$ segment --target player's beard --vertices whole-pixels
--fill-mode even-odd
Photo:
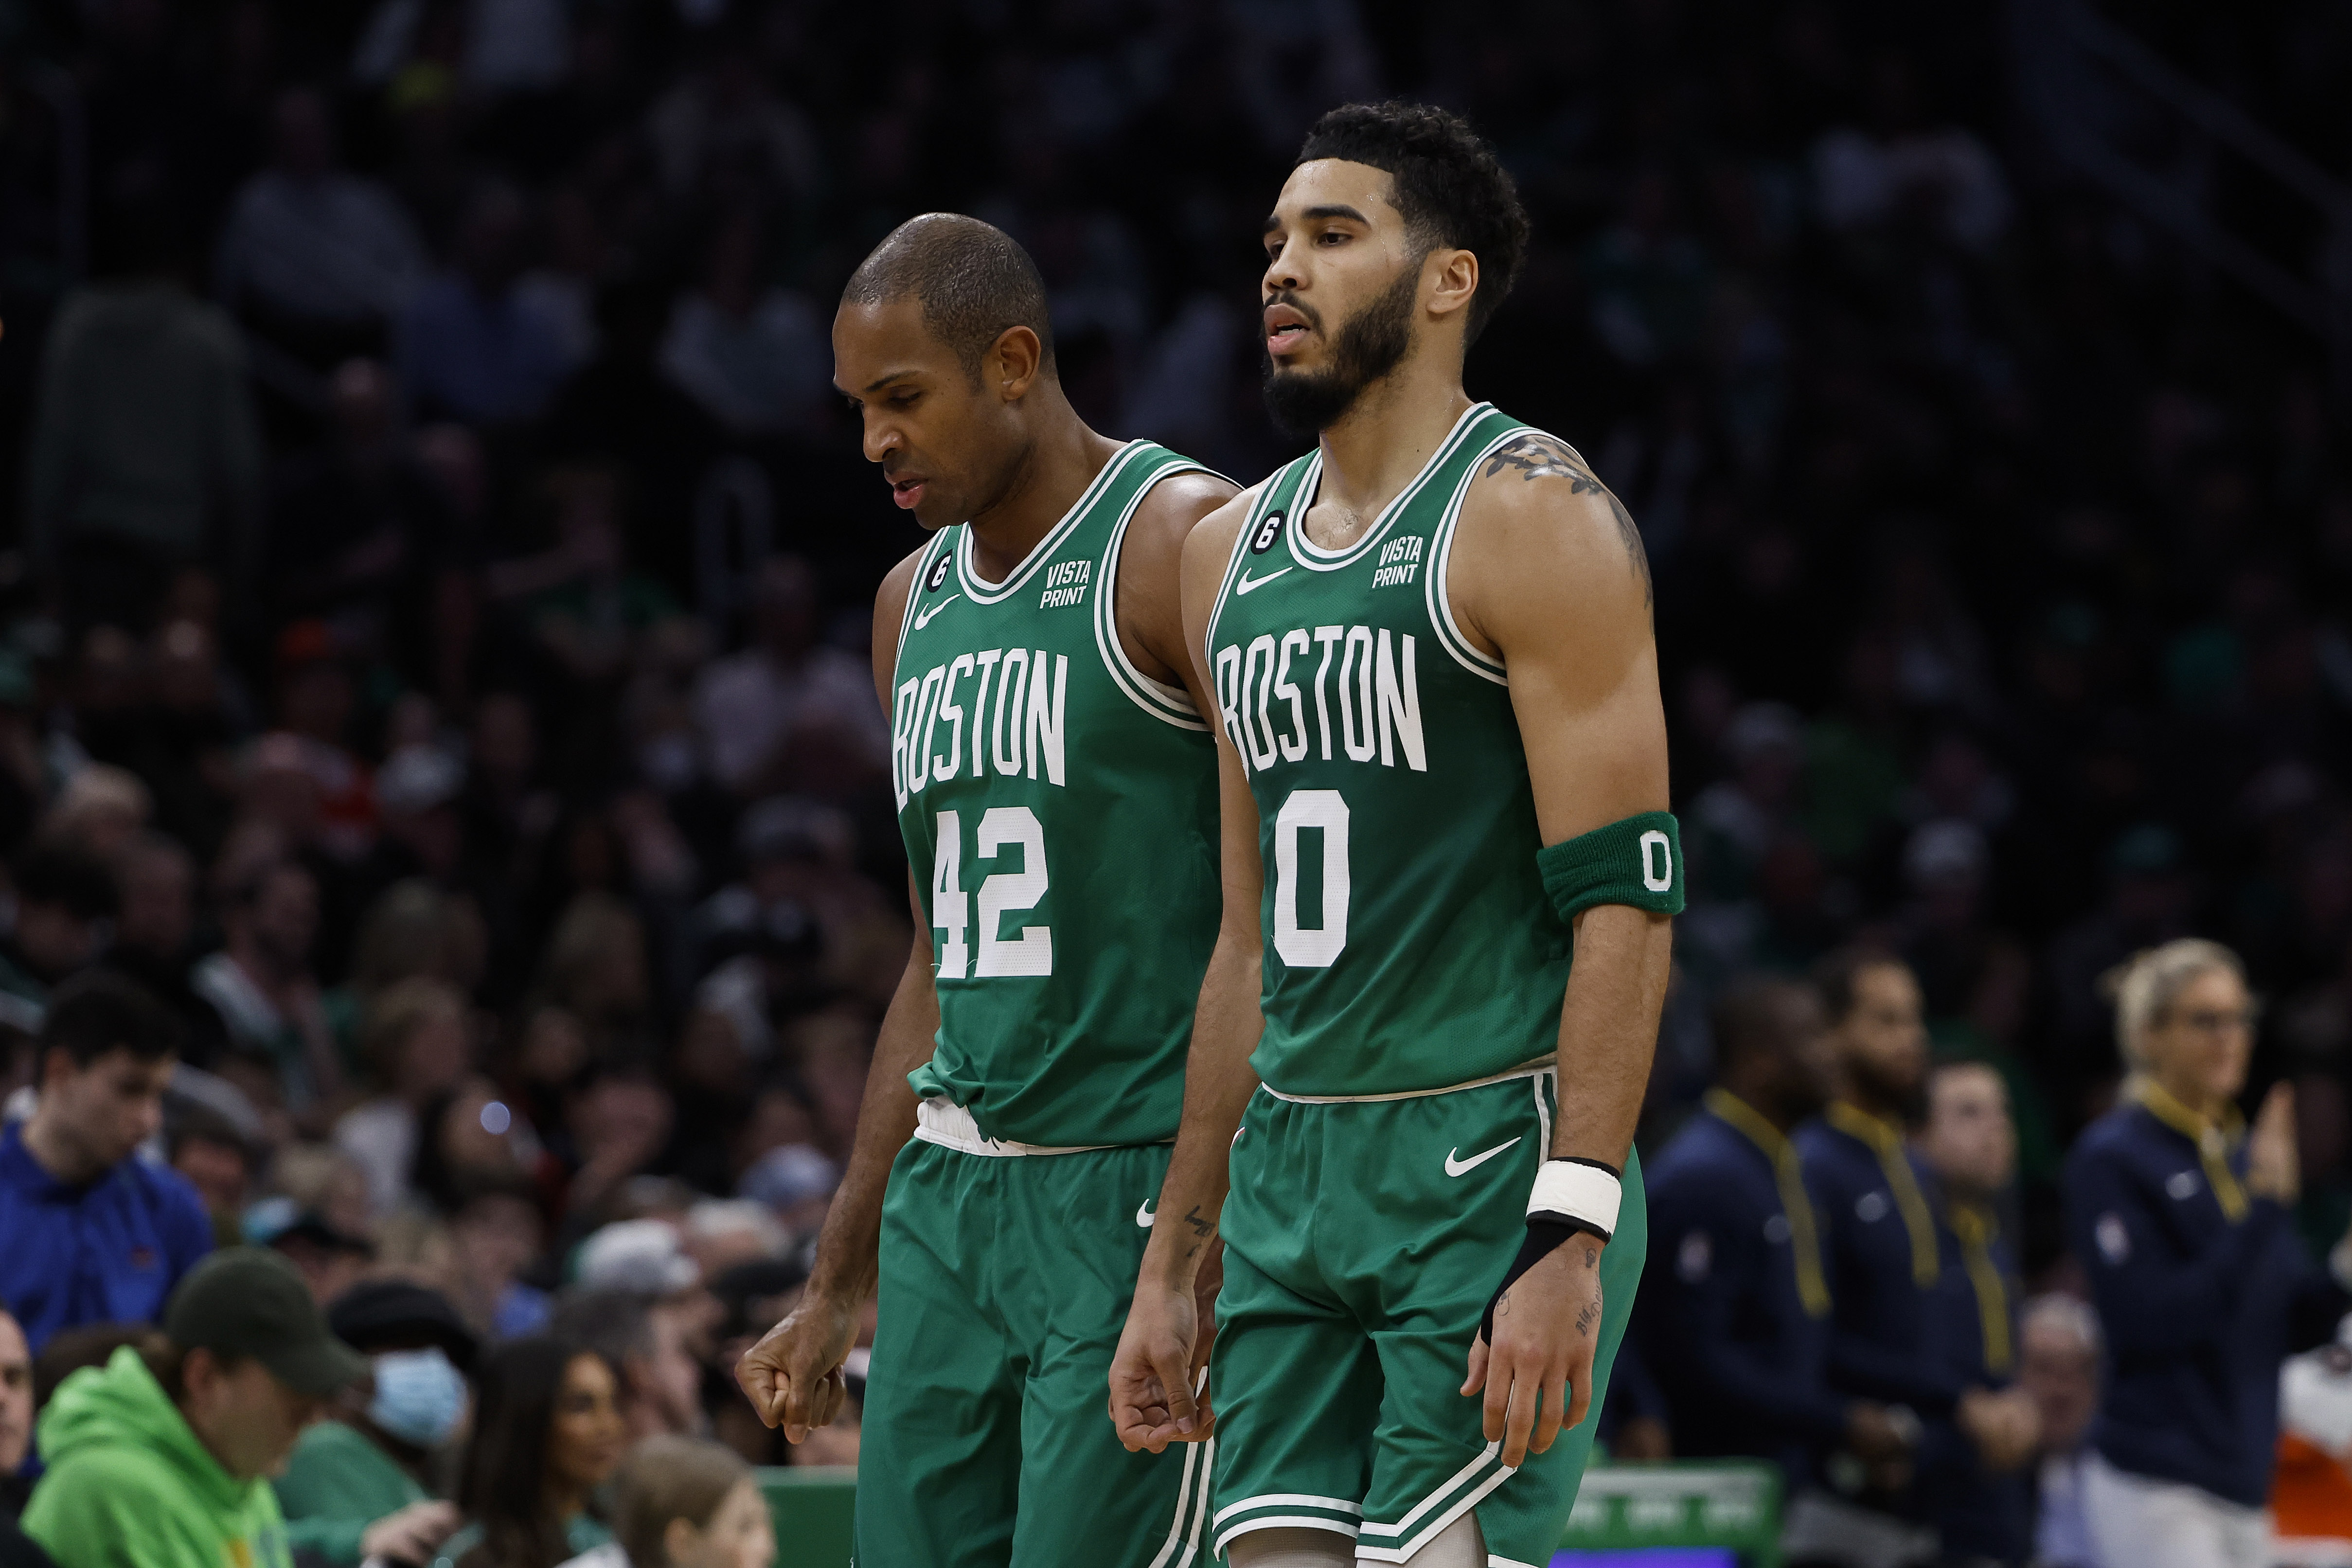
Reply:
[[[1263,394],[1271,418],[1287,436],[1304,440],[1318,435],[1347,414],[1367,386],[1396,369],[1412,347],[1412,324],[1422,270],[1417,265],[1403,268],[1393,284],[1346,320],[1333,337],[1328,364],[1314,371],[1283,369],[1265,354],[1263,363]]]
[[[1847,1063],[1847,1073],[1864,1098],[1895,1110],[1900,1120],[1915,1124],[1923,1121],[1927,1106],[1927,1076],[1925,1070],[1908,1078],[1891,1072],[1867,1058],[1857,1057]]]

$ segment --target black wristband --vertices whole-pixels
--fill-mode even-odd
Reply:
[[[1579,1233],[1592,1236],[1606,1245],[1611,1237],[1590,1221],[1573,1218],[1565,1219],[1548,1214],[1528,1219],[1527,1233],[1517,1254],[1488,1303],[1481,1321],[1480,1335],[1492,1346],[1495,1310],[1504,1294],[1529,1269]]]

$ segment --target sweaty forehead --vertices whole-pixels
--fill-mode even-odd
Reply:
[[[1294,223],[1324,207],[1351,207],[1377,227],[1402,227],[1403,220],[1393,202],[1394,182],[1391,174],[1370,165],[1340,159],[1318,159],[1297,164],[1286,181],[1269,222]]]

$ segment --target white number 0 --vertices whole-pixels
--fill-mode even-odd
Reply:
[[[1331,966],[1346,946],[1350,887],[1349,855],[1349,807],[1339,791],[1326,789],[1303,789],[1291,792],[1278,810],[1276,825],[1275,947],[1285,963],[1297,969]],[[1301,828],[1320,828],[1323,852],[1320,921],[1316,928],[1303,928],[1299,920],[1298,857]]]
[[[960,816],[954,810],[937,814],[931,887],[932,925],[946,934],[937,952],[937,979],[1003,976],[1042,976],[1053,973],[1052,932],[1046,925],[1024,926],[1018,938],[1006,939],[1000,933],[1001,917],[1032,910],[1048,890],[1049,878],[1041,824],[1028,806],[991,807],[978,824],[975,858],[992,859],[1008,845],[1022,850],[1022,869],[992,874],[982,882],[977,895],[980,949],[975,965],[965,936],[971,918],[961,882],[961,844]]]

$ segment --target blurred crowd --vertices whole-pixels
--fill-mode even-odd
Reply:
[[[2016,1160],[1982,1197],[2020,1282],[2086,1294],[2059,1201],[2063,1152],[2126,1080],[2101,981],[2135,952],[2195,931],[2227,939],[2268,1006],[2250,1073],[2295,1086],[2296,1227],[2320,1257],[2352,1216],[2352,798],[2342,785],[2352,686],[2352,488],[2319,350],[2068,176],[2007,90],[2036,23],[1983,4],[1692,0],[916,0],[888,16],[824,0],[8,0],[0,10],[0,790],[1,1185],[89,1182],[140,1148],[195,1198],[125,1194],[170,1223],[52,1290],[0,1264],[35,1359],[89,1325],[154,1318],[177,1275],[213,1241],[275,1248],[328,1304],[392,1280],[432,1292],[470,1348],[577,1329],[611,1369],[633,1432],[716,1432],[755,1462],[787,1458],[726,1386],[731,1344],[788,1300],[849,1139],[874,1031],[909,936],[867,659],[872,585],[910,543],[829,386],[831,301],[870,244],[914,211],[969,210],[1019,237],[1050,284],[1062,379],[1099,428],[1162,440],[1248,481],[1287,456],[1258,408],[1250,319],[1259,220],[1307,124],[1332,102],[1398,91],[1457,106],[1504,151],[1537,225],[1518,295],[1471,360],[1469,389],[1576,442],[1639,520],[1650,552],[1691,887],[1643,1149],[1662,1151],[1770,1012],[1742,978],[1861,949],[1902,960],[1934,1058],[2013,1116]],[[2241,15],[2147,1],[2111,10],[2184,61],[2213,62],[2284,136],[2335,146],[2352,36],[2315,0]],[[137,979],[168,1016],[120,1083],[42,1034],[56,999],[93,966]],[[2254,242],[2297,258],[2293,216],[2244,201]],[[2096,1336],[2056,1298],[2020,1340]],[[790,1458],[853,1458],[851,1428]],[[116,1113],[152,1090],[159,1125]]]

